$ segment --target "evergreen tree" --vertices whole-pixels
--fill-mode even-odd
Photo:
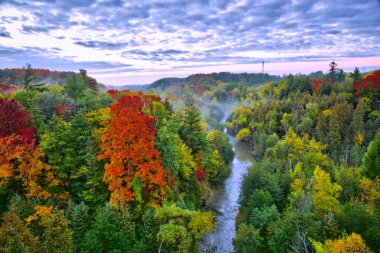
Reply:
[[[185,109],[185,115],[183,121],[183,125],[180,130],[180,134],[186,145],[192,149],[192,154],[195,154],[201,151],[205,151],[208,147],[205,134],[203,134],[201,124],[201,118],[199,110],[195,106],[191,105]]]
[[[86,85],[83,78],[77,75],[78,74],[73,74],[71,78],[67,80],[65,85],[64,87],[64,91],[72,98],[76,100],[84,95],[84,90],[85,92]]]
[[[27,63],[26,66],[27,67],[22,69],[24,69],[24,72],[22,78],[22,85],[24,86],[25,90],[33,90],[44,91],[48,90],[48,89],[44,83],[37,84],[33,84],[33,82],[37,80],[37,77],[35,77],[35,71],[31,66],[31,65]]]
[[[361,79],[361,74],[358,67],[355,67],[354,72],[349,75],[353,78],[354,83],[360,81]]]
[[[374,140],[369,144],[368,149],[363,159],[362,168],[362,172],[366,177],[374,179],[374,178],[379,177],[380,177],[380,133],[379,131],[376,135]]]
[[[330,67],[328,75],[330,79],[334,81],[334,82],[338,80],[338,73],[339,69],[337,68],[338,64],[334,61],[329,64]]]
[[[51,214],[45,215],[41,217],[40,225],[41,225],[43,229],[42,240],[39,252],[45,253],[68,253],[73,251],[73,243],[72,232],[69,227],[69,222],[64,215],[63,210],[59,210],[55,209]]]
[[[93,78],[87,75],[87,70],[81,69],[80,70],[80,75],[84,81],[87,88],[93,91],[94,92],[98,92],[98,85],[96,79]]]
[[[29,227],[23,222],[14,209],[16,208],[11,206],[9,212],[5,213],[2,218],[2,222],[0,228],[0,252],[8,252],[27,253],[38,252],[37,248],[39,243],[38,238],[33,235]]]

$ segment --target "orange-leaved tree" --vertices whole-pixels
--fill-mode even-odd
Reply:
[[[110,108],[111,120],[104,123],[107,130],[102,136],[102,142],[101,147],[104,152],[97,157],[100,159],[108,159],[105,167],[104,180],[108,183],[111,194],[110,202],[119,205],[123,202],[131,202],[137,205],[146,203],[147,204],[158,205],[165,195],[169,173],[163,168],[159,153],[155,148],[154,138],[156,134],[156,130],[154,129],[155,119],[147,115],[143,111],[145,104],[146,97],[141,93],[137,94],[123,92],[121,96],[115,92],[113,93],[114,101]]]
[[[46,199],[51,196],[48,189],[56,186],[60,183],[56,178],[54,173],[49,165],[43,162],[44,156],[39,148],[35,146],[34,141],[30,143],[20,144],[20,137],[14,136],[0,138],[0,187],[6,187],[12,191],[16,189],[21,190],[28,198]],[[19,188],[21,184],[22,189]]]
[[[49,198],[53,194],[48,190],[57,187],[60,183],[56,178],[55,173],[48,164],[44,163],[44,156],[40,148],[36,146],[34,136],[36,131],[31,126],[29,116],[19,104],[13,100],[4,99],[0,99],[0,190],[11,193],[17,192],[25,194],[29,198],[36,198],[42,200]],[[61,198],[62,201],[68,197],[66,193],[58,193],[56,197]]]

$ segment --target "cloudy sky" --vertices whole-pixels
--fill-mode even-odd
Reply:
[[[80,68],[88,69],[90,75],[107,84],[119,85],[148,83],[162,77],[175,76],[185,76],[192,73],[225,71],[236,72],[261,72],[261,62],[265,60],[265,71],[274,74],[308,72],[320,70],[327,71],[329,61],[337,61],[339,66],[349,72],[355,65],[364,70],[380,68],[380,0],[339,0],[329,1],[307,0],[136,0],[131,0],[0,0],[0,68],[21,67],[30,62],[34,68],[46,68],[58,70],[72,70],[76,71]]]

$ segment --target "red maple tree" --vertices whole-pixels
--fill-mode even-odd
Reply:
[[[355,83],[353,87],[356,96],[358,96],[362,94],[367,94],[369,93],[379,95],[380,93],[380,70],[376,70],[373,74],[369,75],[362,80]]]
[[[143,111],[143,107],[147,105],[143,101],[149,101],[149,97],[143,94],[125,91],[120,94],[119,92],[111,91],[113,98],[118,98],[110,108],[111,116],[111,120],[105,123],[108,130],[102,135],[102,142],[101,146],[103,153],[99,155],[99,159],[109,159],[105,167],[104,180],[108,183],[111,194],[110,202],[119,205],[122,201],[131,202],[142,203],[146,200],[153,205],[157,205],[165,195],[169,173],[163,168],[159,153],[155,148],[154,138],[156,134],[156,130],[154,129],[155,119],[147,115]]]
[[[34,140],[35,130],[31,125],[29,117],[27,113],[16,101],[12,100],[4,99],[0,99],[0,137],[5,137],[15,135],[19,137],[14,139],[17,143],[30,143]]]

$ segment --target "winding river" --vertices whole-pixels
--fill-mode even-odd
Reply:
[[[243,143],[236,143],[233,136],[229,135],[229,140],[233,147],[235,155],[231,165],[231,175],[223,182],[223,189],[217,191],[213,205],[218,212],[216,227],[214,231],[206,235],[203,242],[200,247],[200,252],[206,252],[206,248],[214,248],[216,253],[233,252],[233,248],[232,239],[234,238],[236,233],[235,220],[237,214],[240,206],[238,202],[242,182],[244,177],[252,163],[252,160],[247,145]]]

